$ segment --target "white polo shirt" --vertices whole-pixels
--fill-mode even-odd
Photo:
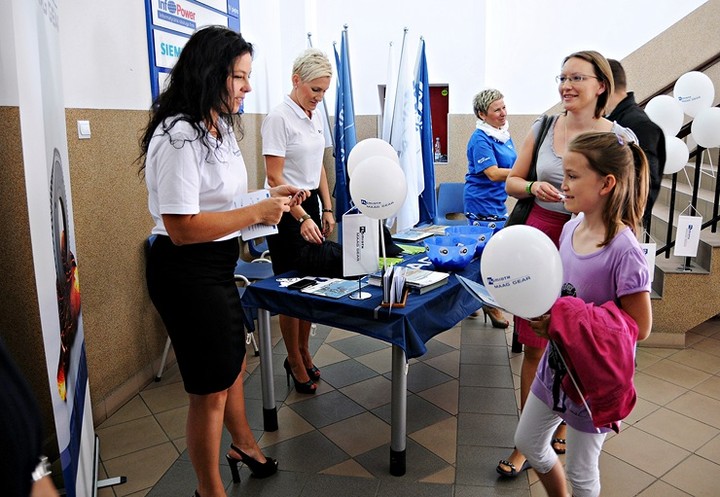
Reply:
[[[223,138],[221,144],[211,135],[207,135],[209,148],[203,145],[197,135],[197,131],[188,122],[180,120],[167,132],[163,131],[163,125],[158,126],[149,144],[146,160],[145,177],[149,195],[148,200],[149,210],[155,223],[152,234],[168,235],[162,219],[162,214],[196,214],[200,212],[222,212],[238,207],[238,196],[247,193],[247,171],[233,130],[221,120],[217,123]],[[223,240],[239,236],[239,232],[227,235],[219,240]],[[165,123],[171,123],[176,117],[166,119]]]
[[[308,117],[303,109],[292,100],[289,96],[285,96],[284,102],[272,110],[263,121],[261,129],[263,155],[284,157],[283,176],[287,184],[307,189],[317,189],[320,181],[325,143],[323,124],[317,111],[313,112],[312,119]],[[265,188],[269,188],[266,171]]]

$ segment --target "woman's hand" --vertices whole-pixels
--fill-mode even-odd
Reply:
[[[290,211],[291,206],[293,200],[293,196],[273,196],[255,204],[253,207],[257,208],[261,224],[271,225],[275,225],[279,223],[283,214]]]
[[[322,219],[323,227],[322,232],[325,237],[329,236],[333,231],[336,224],[333,212],[324,211],[322,214]]]
[[[311,218],[302,222],[300,228],[300,232],[304,240],[310,243],[316,244],[320,244],[324,241],[324,237],[323,233],[319,228],[315,222]]]
[[[550,339],[548,332],[549,323],[550,315],[546,314],[529,320],[529,324],[535,333],[538,337],[546,339]]]
[[[531,190],[532,194],[536,197],[541,201],[546,202],[561,202],[564,198],[556,188],[551,184],[547,182],[541,181],[537,181],[532,184]]]
[[[291,208],[302,203],[307,198],[311,195],[308,190],[299,188],[291,185],[280,185],[269,189],[271,197],[289,197],[291,201],[290,204]]]

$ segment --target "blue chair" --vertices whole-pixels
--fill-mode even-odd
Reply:
[[[252,239],[247,241],[247,246],[249,254],[254,258],[261,258],[268,259],[270,256],[268,244],[266,238],[262,237],[260,238]]]
[[[437,199],[437,213],[433,221],[435,225],[467,225],[468,221],[465,216],[463,196],[464,188],[464,183],[455,183],[450,182],[446,183],[441,183],[438,188]],[[458,215],[457,218],[448,218],[448,216],[453,214]]]

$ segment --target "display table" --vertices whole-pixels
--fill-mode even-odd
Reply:
[[[312,322],[352,331],[387,342],[392,345],[391,433],[390,456],[390,473],[399,476],[405,474],[407,359],[421,356],[427,351],[425,343],[436,335],[451,328],[478,308],[478,301],[465,290],[452,273],[447,284],[421,295],[411,293],[404,308],[381,308],[382,292],[379,287],[365,286],[362,290],[371,293],[371,298],[364,300],[354,300],[346,296],[339,299],[320,297],[298,291],[282,288],[274,278],[259,281],[248,286],[242,298],[242,302],[247,311],[257,307],[260,345],[260,363],[265,431],[277,430],[277,415],[273,385],[272,350],[270,331],[270,312],[287,315]],[[479,259],[474,259],[460,274],[478,282],[480,266]],[[408,258],[403,264],[418,264],[433,269],[425,255]],[[277,276],[283,278],[303,276],[296,272],[290,272]],[[247,319],[249,329],[255,329],[251,319]]]

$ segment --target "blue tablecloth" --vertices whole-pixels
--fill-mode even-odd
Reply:
[[[298,291],[281,288],[275,277],[259,281],[248,286],[242,298],[247,314],[253,308],[261,308],[269,311],[352,331],[388,342],[403,348],[408,359],[423,355],[427,351],[425,343],[434,336],[452,327],[478,308],[479,302],[465,290],[452,273],[447,284],[423,294],[410,293],[404,308],[393,307],[391,311],[381,307],[382,293],[381,288],[367,285],[362,290],[371,293],[372,297],[365,300],[353,300],[346,296],[339,299],[315,296]],[[464,270],[457,273],[475,281],[479,280],[480,260],[475,258]],[[409,258],[401,264],[427,261],[426,257],[422,255]],[[298,277],[303,275],[296,272],[288,272],[276,278]],[[255,330],[251,319],[247,319],[250,329]]]

